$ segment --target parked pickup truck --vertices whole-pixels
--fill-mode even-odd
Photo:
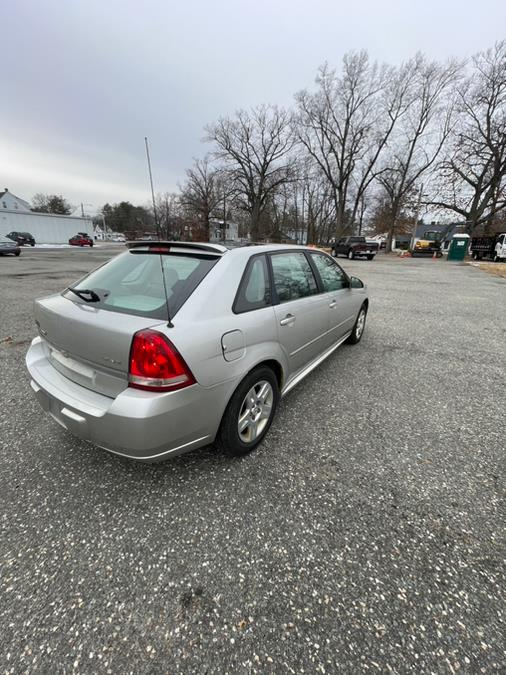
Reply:
[[[379,248],[379,242],[368,242],[365,237],[353,236],[340,238],[332,246],[332,255],[336,257],[340,255],[344,255],[351,259],[360,256],[365,256],[368,260],[372,261]]]
[[[495,262],[506,261],[506,232],[495,236],[472,237],[470,249],[473,259],[478,260],[485,258],[490,258]]]

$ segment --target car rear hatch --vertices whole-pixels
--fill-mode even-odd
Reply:
[[[35,302],[35,316],[38,329],[43,342],[45,355],[54,367],[67,378],[87,388],[108,396],[114,397],[128,385],[128,368],[130,347],[134,333],[144,328],[160,325],[160,319],[148,320],[143,317],[115,313],[73,301],[67,297],[59,295]]]
[[[148,245],[138,245],[107,263],[59,295],[35,301],[35,318],[46,356],[55,369],[72,381],[104,395],[114,397],[128,386],[129,358],[133,335],[142,329],[166,326],[220,257],[221,252],[152,242]]]

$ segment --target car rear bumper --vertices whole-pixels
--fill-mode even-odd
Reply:
[[[234,387],[231,383],[225,383],[208,389],[196,384],[178,391],[161,393],[148,392],[127,387],[114,399],[95,392],[71,381],[54,368],[45,355],[41,340],[38,336],[32,342],[26,356],[26,363],[31,379],[31,387],[41,406],[62,426],[76,436],[114,453],[146,462],[157,461],[201,447],[213,441],[230,394]]]

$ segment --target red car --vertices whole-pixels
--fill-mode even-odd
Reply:
[[[88,246],[93,247],[93,239],[86,233],[82,233],[80,232],[70,238],[68,244],[76,246]]]

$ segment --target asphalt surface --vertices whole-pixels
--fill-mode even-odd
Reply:
[[[0,673],[476,673],[505,672],[505,514],[504,503],[506,282],[468,266],[425,260],[342,261],[344,268],[368,282],[372,304],[362,343],[341,348],[283,400],[274,426],[261,448],[244,459],[232,460],[209,448],[156,465],[142,465],[110,455],[72,437],[44,414],[32,397],[23,357],[34,332],[31,299],[60,289],[112,254],[110,249],[24,251],[20,258],[0,258]]]

